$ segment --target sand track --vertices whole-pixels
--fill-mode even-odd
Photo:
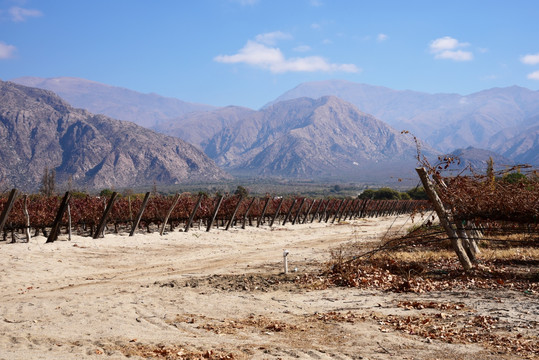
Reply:
[[[138,234],[133,237],[109,234],[98,240],[82,237],[45,244],[45,237],[36,237],[28,244],[0,244],[0,359],[85,359],[168,358],[207,353],[232,354],[237,358],[270,359],[373,359],[406,358],[410,359],[459,358],[495,359],[503,358],[478,346],[428,342],[421,338],[383,329],[372,314],[401,314],[406,312],[395,304],[406,298],[448,301],[444,293],[414,294],[396,294],[354,289],[330,289],[313,291],[286,286],[251,288],[229,287],[227,282],[254,274],[279,278],[283,249],[289,250],[290,268],[299,270],[290,277],[299,276],[314,262],[328,259],[330,249],[351,241],[370,241],[384,235],[390,225],[403,231],[413,224],[405,217],[377,219],[363,219],[340,225],[320,224],[237,229],[226,232],[221,229],[168,233],[161,237],[157,234]],[[493,307],[501,314],[519,320],[525,312],[538,310],[536,301],[523,306],[507,306],[510,301],[523,304],[519,294],[509,292],[505,294],[471,293],[452,295],[453,300],[469,303],[473,313],[487,312]],[[497,302],[501,296],[507,296],[503,309]],[[326,319],[321,315],[335,312],[334,319]]]

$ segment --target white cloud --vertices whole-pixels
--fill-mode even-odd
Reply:
[[[473,54],[470,52],[459,50],[454,51],[446,50],[435,54],[435,58],[438,59],[448,59],[456,61],[469,61],[473,59]]]
[[[388,35],[381,33],[377,35],[377,41],[380,42],[386,41],[388,39]]]
[[[307,45],[301,45],[294,48],[293,51],[298,52],[307,52],[311,50],[311,47]]]
[[[528,65],[535,65],[539,64],[539,53],[537,54],[529,54],[522,57],[521,58],[521,62]]]
[[[314,7],[319,7],[323,5],[322,1],[320,0],[310,0],[310,5]]]
[[[539,80],[539,70],[534,72],[533,72],[527,75],[527,78],[533,80]]]
[[[27,18],[34,17],[39,17],[43,15],[41,11],[34,9],[27,9],[19,7],[13,6],[8,11],[11,17],[12,21],[17,22],[23,22],[27,20]]]
[[[321,25],[317,23],[314,23],[309,26],[313,29],[320,29],[321,27]]]
[[[266,44],[256,41],[249,40],[243,48],[233,55],[219,55],[214,58],[214,61],[231,64],[242,63],[271,71],[273,73],[298,72],[338,72],[336,71],[356,73],[361,71],[355,64],[334,64],[319,56],[299,57],[287,59],[279,48],[271,47]],[[265,40],[265,37],[260,38]]]
[[[290,34],[284,33],[280,31],[276,31],[274,32],[266,33],[257,35],[255,39],[257,41],[256,42],[268,45],[275,45],[278,40],[285,39],[290,39],[292,38]]]
[[[0,42],[0,59],[8,59],[13,57],[16,50],[16,48],[15,46],[6,44],[2,42]]]
[[[458,40],[448,36],[444,36],[446,37],[439,38],[432,41],[429,46],[431,51],[436,59],[448,59],[456,61],[469,61],[473,59],[473,53],[469,51],[458,50],[459,48],[466,47],[470,45],[469,43],[463,43],[458,41]]]

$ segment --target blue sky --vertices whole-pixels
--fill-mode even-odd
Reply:
[[[56,77],[65,76],[82,78],[147,93],[151,92],[184,100],[221,106],[238,105],[257,109],[302,82],[332,79],[341,79],[402,90],[407,89],[432,93],[458,93],[463,95],[489,88],[517,85],[535,90],[539,89],[539,0],[398,1],[376,0],[156,0],[0,0],[0,79],[7,80],[22,76]]]

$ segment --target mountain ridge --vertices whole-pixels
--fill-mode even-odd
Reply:
[[[56,170],[58,183],[67,183],[70,176],[74,185],[91,189],[107,187],[129,187],[139,185],[180,183],[189,180],[213,180],[229,178],[227,174],[216,166],[206,155],[191,145],[177,138],[156,133],[130,122],[111,119],[103,115],[95,115],[85,110],[75,109],[51,91],[28,87],[13,83],[0,81],[0,137],[6,140],[0,144],[0,157],[3,165],[0,169],[2,182],[15,185],[21,189],[36,190],[39,186],[44,167]]]

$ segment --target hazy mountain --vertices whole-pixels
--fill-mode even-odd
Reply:
[[[209,112],[190,113],[160,124],[154,127],[156,131],[178,137],[188,142],[197,146],[203,150],[210,139],[222,130],[231,126],[237,122],[243,119],[258,117],[259,115],[257,111],[246,108],[234,106],[229,106]]]
[[[323,178],[360,179],[402,174],[403,169],[412,170],[415,166],[416,145],[411,137],[400,133],[374,117],[359,111],[355,106],[338,98],[330,96],[318,99],[302,98],[280,102],[258,111],[231,107],[193,116],[186,116],[175,123],[176,129],[181,129],[181,133],[169,130],[171,134],[180,135],[187,139],[199,139],[194,142],[219,164],[234,173],[241,174],[303,178]],[[198,129],[205,129],[215,125],[216,131],[206,138],[200,136],[207,133]],[[197,129],[185,125],[190,122],[199,124]],[[187,134],[191,129],[195,132],[195,136]],[[427,146],[425,154],[433,154]]]
[[[193,180],[214,180],[229,177],[214,162],[193,146],[177,138],[156,133],[129,122],[111,119],[103,115],[93,115],[85,110],[75,109],[50,91],[28,87],[9,82],[0,82],[0,162],[0,175],[2,183],[6,186],[12,186],[27,190],[37,190],[44,168],[56,169],[58,184],[65,183],[70,175],[75,186],[91,188],[123,187],[156,183],[161,184],[170,184]]]
[[[483,149],[470,147],[463,149],[457,149],[445,156],[454,158],[454,161],[446,171],[450,171],[455,174],[460,173],[464,170],[470,170],[476,173],[485,174],[488,166],[489,159],[492,158],[495,171],[503,170],[511,167],[516,164],[514,161],[495,152]]]
[[[123,88],[111,86],[79,78],[60,77],[56,78],[20,77],[10,81],[27,86],[50,90],[54,92],[73,106],[77,108],[82,108],[96,114],[103,114],[116,119],[131,121],[148,128],[155,126],[161,122],[170,119],[192,112],[214,110],[214,106],[185,102],[178,99],[165,97],[155,94],[144,94]]]
[[[498,151],[505,156],[513,159],[520,164],[529,164],[539,166],[539,117],[535,117],[535,126],[532,126],[509,138],[505,141],[499,144],[497,148]]]
[[[285,100],[303,97],[317,98],[327,95],[333,95],[352,103],[362,111],[369,113],[399,130],[408,130],[438,149],[446,151],[454,148],[471,146],[486,148],[490,148],[491,138],[495,135],[503,137],[503,130],[529,126],[532,117],[539,115],[539,92],[519,87],[495,88],[464,96],[456,94],[430,94],[406,90],[400,91],[378,86],[374,86],[339,80],[304,83],[285,93],[267,106]]]

